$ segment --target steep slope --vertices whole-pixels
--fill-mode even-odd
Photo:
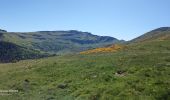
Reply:
[[[129,42],[140,42],[149,41],[162,40],[166,40],[170,39],[170,27],[162,27],[151,31],[147,33],[132,40]]]
[[[29,32],[25,33],[13,32],[7,32],[4,34],[3,35],[3,41],[7,41],[10,42],[15,43],[18,45],[26,47],[33,49],[36,49],[47,52],[60,54],[73,53],[83,51],[89,49],[98,47],[102,47],[108,45],[119,42],[123,42],[115,38],[106,36],[100,36],[94,35],[88,32],[84,32],[72,30],[68,31],[47,31]]]
[[[46,54],[41,54],[40,52],[33,50],[27,49],[25,48],[12,43],[0,41],[0,63],[3,62],[15,62],[19,60],[27,59],[31,59],[44,57],[48,55]]]

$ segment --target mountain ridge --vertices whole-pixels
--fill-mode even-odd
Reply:
[[[117,51],[117,49],[112,47],[115,44],[119,44],[123,42],[123,43],[127,44],[151,41],[156,41],[169,40],[170,38],[170,27],[161,27],[156,29],[155,29],[148,32],[136,38],[131,40],[132,41],[125,42],[109,36],[103,36],[93,35],[92,33],[88,32],[84,32],[75,30],[63,31],[46,31],[26,32],[8,32],[5,30],[0,29],[0,47],[1,45],[0,60],[3,62],[9,62],[13,60],[19,60],[26,59],[39,58],[43,56],[45,56],[39,52],[41,52],[49,54],[48,56],[52,54],[56,54],[58,55],[62,54],[79,53],[85,53],[104,52]],[[10,60],[6,59],[3,61],[2,57],[4,57],[7,56],[12,59]],[[6,56],[5,53],[6,50],[8,53]],[[12,48],[7,48],[10,47],[14,47],[14,49]],[[30,57],[31,54],[34,57]],[[118,49],[120,48],[119,46]],[[17,51],[15,52],[12,51]]]
[[[74,53],[98,47],[102,47],[108,45],[115,44],[113,43],[125,42],[109,36],[103,36],[93,35],[93,34],[89,32],[85,32],[74,30],[70,30],[68,31],[45,31],[27,32],[7,32],[3,33],[1,32],[3,35],[3,39],[0,40],[4,41],[14,43],[18,45],[33,49],[35,49],[46,52],[50,53],[63,54]]]
[[[159,27],[161,28],[157,28],[146,33],[140,36],[129,41],[130,43],[137,42],[151,41],[156,40],[163,40],[170,39],[170,27]]]

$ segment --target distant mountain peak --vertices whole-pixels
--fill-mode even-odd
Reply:
[[[93,34],[89,32],[85,32],[77,30],[58,30],[54,31],[38,31],[36,32],[45,33],[64,33],[68,34],[66,33],[73,34],[83,34],[81,33],[91,34],[91,35]]]
[[[14,32],[12,33],[10,32],[5,35],[2,40],[4,41],[8,41],[16,44],[22,46],[33,49],[39,50],[44,52],[60,54],[76,53],[82,51],[94,48],[103,47],[107,45],[109,45],[121,42],[123,42],[113,37],[105,36],[101,36],[95,35],[89,32],[85,32],[76,30],[60,30],[58,31],[45,31],[29,32],[23,33],[25,32],[19,33],[21,32]],[[3,35],[3,32],[2,33]]]

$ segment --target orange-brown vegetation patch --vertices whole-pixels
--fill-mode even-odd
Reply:
[[[79,53],[82,54],[87,54],[96,53],[109,52],[115,52],[123,48],[124,47],[116,44],[113,45],[108,47],[106,47],[98,48],[94,49],[81,52]]]

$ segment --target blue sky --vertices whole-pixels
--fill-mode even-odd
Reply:
[[[92,32],[93,34],[111,36],[121,39],[129,40],[155,28],[166,26],[170,26],[170,0],[0,0],[0,28],[5,29],[9,31],[17,32],[22,31],[20,32],[51,30],[76,30]]]

